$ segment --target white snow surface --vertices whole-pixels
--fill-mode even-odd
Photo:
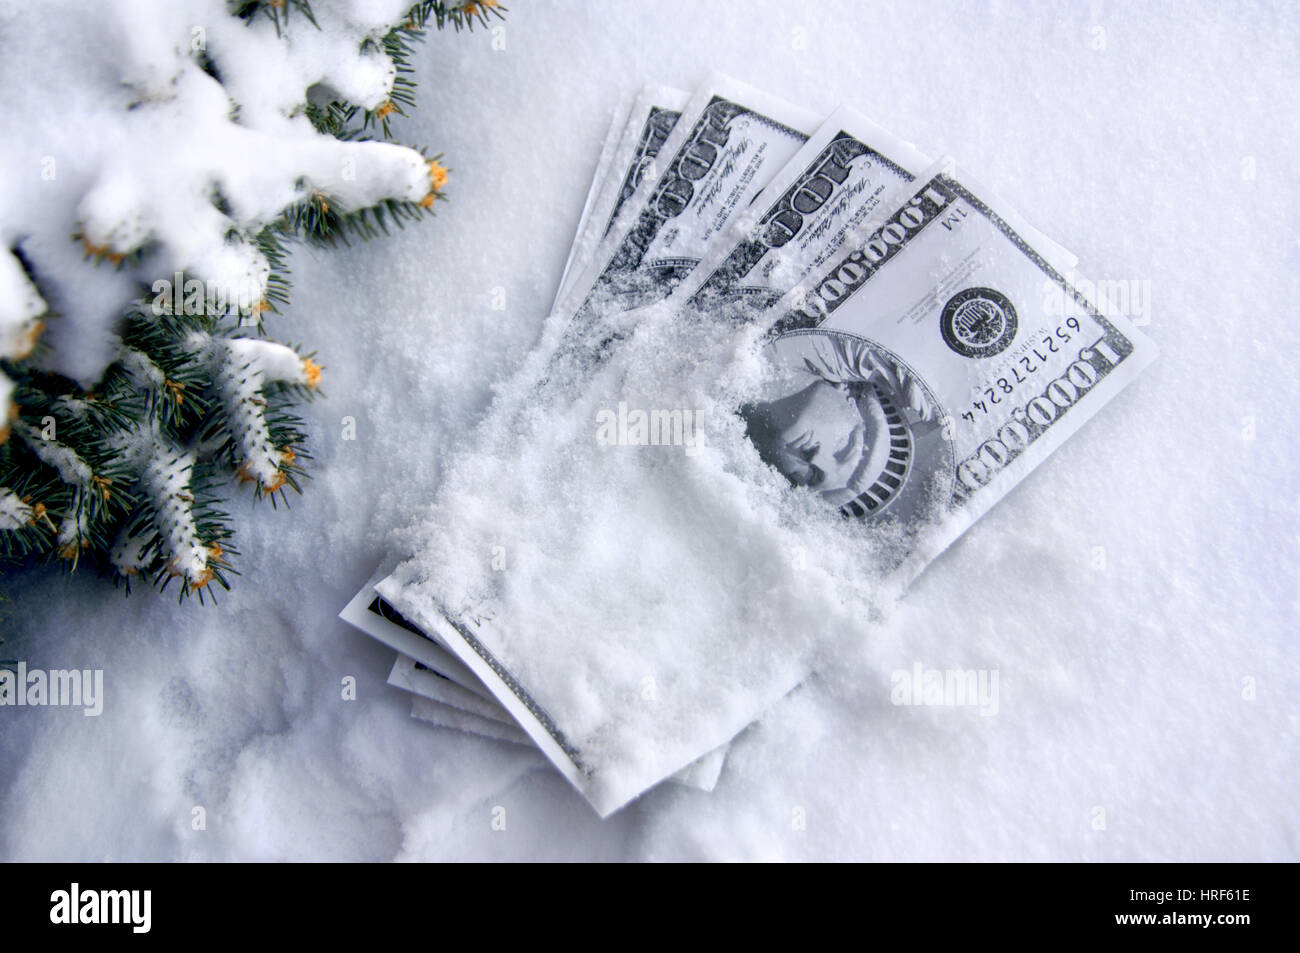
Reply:
[[[216,609],[140,592],[125,600],[104,581],[49,571],[0,579],[1,655],[41,668],[103,668],[107,699],[100,718],[72,709],[0,708],[0,857],[7,859],[905,859],[1228,860],[1300,858],[1297,523],[1295,350],[1300,194],[1290,178],[1300,139],[1286,109],[1298,92],[1300,9],[1280,5],[1096,4],[1062,9],[1006,3],[790,4],[515,3],[502,33],[433,36],[420,55],[420,110],[397,127],[405,140],[445,151],[453,171],[438,219],[363,248],[295,254],[293,303],[271,332],[319,348],[328,398],[308,406],[315,476],[289,512],[237,497],[240,578]],[[446,453],[468,442],[493,390],[538,339],[613,108],[646,80],[691,88],[713,67],[823,113],[846,101],[933,155],[950,153],[1078,257],[1085,277],[1150,282],[1151,326],[1162,358],[924,573],[882,625],[862,625],[862,639],[842,639],[833,663],[736,740],[713,794],[663,784],[604,822],[534,751],[413,722],[406,694],[385,685],[392,654],[335,618],[437,487]],[[998,712],[891,705],[891,673],[913,666],[999,671]],[[356,677],[357,700],[343,700],[345,677]],[[194,807],[206,809],[206,830],[192,829]]]

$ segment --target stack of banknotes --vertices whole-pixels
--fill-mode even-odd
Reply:
[[[664,781],[711,791],[720,778],[730,741],[816,671],[829,641],[870,637],[873,601],[897,592],[1153,359],[1154,347],[1121,315],[1103,313],[1073,278],[1076,259],[945,158],[934,160],[848,106],[820,116],[715,74],[693,93],[647,87],[622,109],[609,132],[540,344],[498,395],[471,448],[449,461],[426,522],[408,534],[411,544],[342,611],[343,618],[398,652],[389,683],[413,695],[412,716],[432,724],[540,749],[603,817]]]

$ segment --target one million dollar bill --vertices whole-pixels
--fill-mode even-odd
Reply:
[[[719,237],[701,264],[676,287],[667,304],[669,310],[711,315],[726,312],[751,318],[775,302],[803,275],[790,266],[797,261],[807,269],[829,258],[840,246],[846,231],[867,221],[894,191],[932,165],[932,160],[850,107],[840,107],[826,120],[779,173]]]
[[[830,116],[785,167],[715,243],[705,260],[676,288],[668,302],[669,310],[708,315],[730,314],[735,321],[749,321],[778,300],[812,270],[832,260],[850,230],[863,227],[899,190],[932,165],[933,160],[852,108],[843,105]],[[1058,268],[1066,272],[1077,263],[1073,255],[1025,223],[1021,231]]]
[[[959,178],[947,159],[907,189],[903,200],[875,226],[849,238],[839,255],[812,270],[759,320],[770,328],[767,352],[783,373],[766,396],[743,409],[760,455],[797,485],[808,486],[850,518],[892,521],[909,539],[897,555],[901,578],[909,579],[1018,482],[1155,357],[1154,346],[1121,315],[1103,316],[1025,236],[1028,228],[1009,209],[996,210],[980,197],[983,189]]]
[[[573,281],[585,271],[600,243],[612,228],[626,202],[634,195],[672,131],[690,96],[688,92],[666,87],[647,86],[635,97],[628,107],[617,114],[598,163],[597,169],[557,291],[554,308],[571,289]]]
[[[740,410],[758,455],[799,489],[851,520],[871,521],[899,537],[895,559],[882,571],[908,580],[1133,378],[1154,356],[1154,348],[1121,316],[1105,316],[1068,282],[1031,238],[1032,230],[946,163],[929,169],[881,206],[864,227],[847,230],[833,255],[810,243],[801,259],[794,248],[774,266],[797,279],[776,303],[751,318],[768,332],[764,349],[775,372],[765,388]],[[654,632],[652,619],[628,620],[638,637],[621,641],[619,665],[629,671],[654,671],[667,638],[688,640],[679,650],[694,656],[707,644],[708,671],[674,669],[674,687],[650,709],[623,686],[585,680],[580,705],[563,702],[563,684],[529,684],[529,671],[506,662],[517,645],[489,610],[467,620],[445,611],[436,579],[423,578],[417,563],[379,583],[378,591],[401,611],[438,630],[443,644],[475,672],[539,746],[601,814],[607,814],[744,727],[808,674],[798,648],[768,639],[753,643],[754,633],[714,615],[715,631],[694,627]],[[530,643],[529,650],[551,673],[600,671],[599,647],[557,630],[554,645]],[[696,316],[717,322],[718,335],[732,333],[734,313]],[[545,707],[538,697],[564,703]]]
[[[655,158],[639,164],[635,173],[643,180],[630,195],[621,197],[621,207],[585,274],[574,281],[555,313],[564,323],[549,373],[562,386],[570,385],[620,332],[619,315],[666,299],[703,259],[715,239],[799,149],[818,125],[817,116],[717,73],[691,96]]]

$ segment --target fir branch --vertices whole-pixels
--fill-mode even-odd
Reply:
[[[309,0],[231,0],[232,13],[251,25],[260,13],[272,21],[275,27],[277,36],[282,36],[282,29],[287,28],[291,13],[296,10],[319,30],[319,26],[312,11]]]

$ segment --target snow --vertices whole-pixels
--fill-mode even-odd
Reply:
[[[1299,13],[1281,4],[1231,12],[1208,5],[1096,5],[1056,11],[1015,4],[825,4],[812,13],[775,1],[715,6],[668,0],[651,5],[515,4],[501,33],[433,36],[419,56],[419,110],[394,125],[402,139],[446,152],[451,200],[433,221],[365,247],[295,254],[293,302],[271,333],[320,349],[327,398],[307,405],[313,478],[288,512],[236,497],[241,576],[216,610],[50,571],[0,580],[1,655],[42,668],[104,669],[103,716],[58,709],[2,709],[0,855],[7,859],[283,858],[422,859],[1297,859],[1297,808],[1297,498],[1294,386],[1297,188],[1289,181],[1300,136],[1276,111],[1296,95]],[[393,656],[334,617],[390,550],[388,532],[411,521],[442,478],[446,451],[466,446],[492,390],[528,353],[556,286],[612,110],[646,80],[690,89],[713,67],[822,113],[846,101],[932,155],[950,153],[1073,253],[1089,278],[1149,281],[1159,361],[926,571],[887,618],[837,642],[837,658],[734,743],[713,794],[665,784],[604,822],[534,751],[413,722],[408,695],[385,684]],[[891,705],[891,677],[919,661],[926,668],[998,671],[999,710]],[[357,679],[357,701],[344,700],[343,678]],[[18,138],[38,158],[47,147]]]
[[[388,197],[418,202],[430,192],[430,170],[417,151],[386,143],[344,143],[316,133],[304,112],[308,88],[316,84],[337,90],[365,109],[379,107],[392,90],[397,68],[374,44],[387,31],[373,19],[379,11],[373,1],[321,3],[319,31],[304,22],[286,41],[265,16],[245,24],[220,0],[146,0],[98,4],[56,0],[33,12],[6,0],[0,4],[0,24],[24,45],[22,52],[7,44],[0,68],[0,82],[14,100],[0,115],[0,137],[15,145],[0,156],[0,259],[17,247],[54,293],[49,303],[62,317],[51,326],[51,368],[91,386],[115,355],[113,323],[144,282],[181,270],[228,289],[254,289],[253,301],[265,291],[270,265],[250,237],[313,189],[347,208],[365,207]],[[14,353],[5,340],[32,315],[32,290],[11,259],[0,265],[0,354]],[[203,71],[194,51],[202,51],[223,81]],[[401,20],[400,2],[387,0],[391,22]],[[104,265],[91,275],[83,259],[94,256]],[[47,55],[50,49],[76,49],[74,57]],[[227,212],[213,205],[214,190],[225,200]],[[140,262],[122,261],[138,251]]]
[[[196,344],[196,351],[207,351],[214,367],[218,390],[238,443],[239,475],[266,488],[278,488],[285,479],[279,468],[291,451],[273,446],[264,411],[265,402],[260,396],[265,385],[275,381],[314,387],[320,378],[313,362],[299,357],[293,349],[271,341],[249,338],[230,339],[207,337]]]
[[[27,524],[31,516],[31,507],[24,503],[21,498],[11,491],[2,491],[0,495],[0,530],[10,530],[17,529]]]

